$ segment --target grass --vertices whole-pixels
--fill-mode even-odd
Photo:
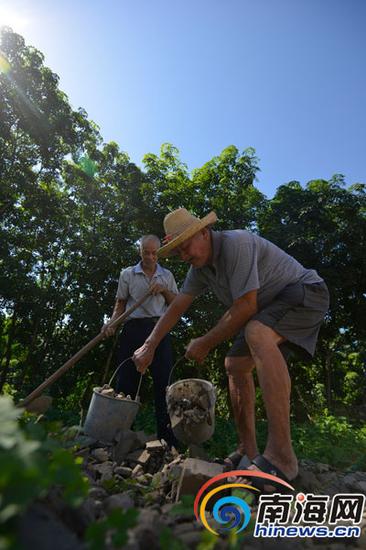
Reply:
[[[299,459],[307,459],[328,464],[342,470],[366,470],[366,427],[353,425],[347,418],[341,416],[337,417],[329,414],[325,409],[312,423],[308,422],[300,424],[292,423],[292,439],[295,452]],[[203,445],[210,458],[224,457],[237,448],[237,439],[233,420],[224,418],[216,417],[215,435]],[[134,426],[135,430],[143,430],[148,433],[153,433],[155,429],[155,419],[152,407],[146,405],[140,411]],[[267,435],[267,422],[261,419],[257,424],[257,437],[259,449],[263,451]]]
[[[326,412],[320,416],[312,423],[292,424],[292,439],[295,452],[299,459],[306,459],[329,464],[339,469],[366,470],[366,427],[358,427],[353,425],[344,417],[334,417]],[[206,449],[210,456],[226,456],[236,448],[236,436],[233,422],[217,418],[215,434],[211,441],[205,444]],[[264,450],[267,434],[267,422],[263,420],[257,423],[257,437],[259,449]]]

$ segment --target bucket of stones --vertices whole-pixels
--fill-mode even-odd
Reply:
[[[119,431],[124,431],[130,429],[136,417],[140,404],[138,395],[134,400],[129,396],[126,397],[123,393],[118,394],[107,384],[102,387],[95,387],[89,407],[84,426],[84,433],[89,436],[95,439],[107,442],[112,442]]]
[[[178,381],[167,387],[166,400],[167,406],[173,432],[176,438],[180,441],[186,444],[200,444],[209,439],[213,435],[215,428],[215,413],[216,391],[212,383],[205,380],[192,378]]]

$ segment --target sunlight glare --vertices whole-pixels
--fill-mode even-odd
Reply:
[[[29,19],[13,9],[5,7],[0,5],[0,27],[5,26],[12,28],[14,32],[21,32],[27,27],[29,23]]]
[[[8,73],[10,69],[10,65],[8,61],[5,57],[5,56],[0,53],[0,74],[2,73],[6,74]]]

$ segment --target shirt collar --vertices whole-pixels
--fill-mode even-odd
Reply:
[[[134,272],[137,273],[141,273],[145,274],[142,267],[142,263],[141,261],[139,262],[134,267]],[[163,268],[158,264],[155,272],[153,276],[155,276],[159,274],[163,274]]]

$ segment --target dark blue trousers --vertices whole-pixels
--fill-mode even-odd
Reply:
[[[172,432],[166,404],[166,389],[173,363],[172,349],[170,335],[166,335],[156,350],[153,361],[148,370],[152,374],[154,393],[155,409],[157,429],[157,438],[166,440],[169,445],[176,445],[176,440]],[[135,350],[141,347],[154,328],[157,319],[145,318],[140,319],[132,319],[125,324],[120,335],[117,357],[119,365],[124,360],[132,356]],[[118,392],[122,392],[134,399],[135,397],[140,379],[140,374],[137,370],[135,365],[132,360],[122,365],[118,372],[116,388]]]

